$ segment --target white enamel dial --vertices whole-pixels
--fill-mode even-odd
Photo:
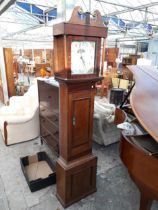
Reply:
[[[94,72],[95,53],[95,42],[93,41],[73,41],[71,44],[71,74],[93,74]]]

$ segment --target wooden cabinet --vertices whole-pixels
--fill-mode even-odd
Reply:
[[[137,59],[140,58],[140,55],[129,55],[129,57],[124,57],[122,60],[122,65],[123,79],[133,80],[133,75],[131,71],[130,72],[127,66],[130,65],[136,65],[137,63]]]
[[[45,142],[47,143],[51,150],[57,154],[58,156],[59,152],[58,144],[59,140],[59,89],[58,87],[44,81],[38,80],[38,91],[39,97],[40,117],[40,129],[41,139]]]
[[[127,66],[125,65],[136,65],[137,63],[137,59],[140,58],[140,55],[129,55],[129,57],[124,57],[122,60],[122,66],[125,67]]]
[[[4,55],[5,66],[6,74],[7,81],[8,93],[9,97],[17,95],[16,94],[14,82],[13,69],[13,58],[12,49],[10,48],[5,48],[3,49]]]
[[[116,63],[116,58],[118,58],[119,48],[106,48],[105,51],[105,61],[107,61],[107,66],[117,67],[115,66],[117,66]]]
[[[3,88],[1,74],[1,68],[0,70],[0,102],[2,102],[3,104],[4,101]]]

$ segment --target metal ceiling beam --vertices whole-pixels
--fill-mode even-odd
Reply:
[[[30,25],[34,26],[34,24],[32,23],[20,22],[9,20],[5,19],[7,20],[3,19],[0,18],[0,23],[9,23],[21,25],[27,25],[32,26]]]
[[[109,13],[108,15],[112,16],[121,14],[133,11],[137,10],[142,12],[146,12],[145,9],[137,9],[136,7],[132,9],[128,9],[115,12]],[[158,15],[158,13],[154,12],[148,10],[148,13],[154,15]],[[148,8],[147,6],[146,8]],[[157,3],[157,5],[158,5],[158,4]]]
[[[127,5],[116,3],[111,2],[106,0],[96,0],[94,1],[101,2],[112,5],[121,7],[133,10],[134,9],[135,11],[135,8],[142,9],[148,7],[150,7],[158,5],[158,2],[157,1],[155,2],[150,3],[142,5],[135,7],[134,7]]]
[[[126,8],[126,9],[119,11],[110,13],[107,15],[116,15],[132,11],[137,10],[145,12],[147,10],[145,9],[151,7],[156,6],[158,5],[158,1],[151,3],[142,5],[135,7],[124,5],[119,4],[110,2],[103,0],[94,0],[97,1],[102,2],[104,3],[113,5],[122,7]],[[147,12],[153,14],[158,14],[158,13],[155,13],[154,11],[154,13],[150,11]]]
[[[134,8],[134,7],[124,5],[117,3],[110,2],[105,0],[94,0],[101,3],[102,2],[106,4],[106,3],[112,5],[123,7],[125,7],[128,9],[124,10],[121,11],[130,11],[137,9],[136,8],[135,6],[135,9]],[[151,3],[149,4],[139,6],[140,9],[140,7],[144,7],[146,8],[143,10],[142,8],[142,11],[146,13],[147,11],[146,7],[144,6],[148,5],[149,6],[157,5],[158,3],[158,2],[156,2],[152,4]],[[111,13],[109,13],[108,16],[110,18],[112,18],[116,16],[113,14],[119,14],[119,11]],[[123,21],[133,22],[137,22],[138,21],[130,20],[120,19]],[[140,23],[144,23],[144,20],[140,21],[138,22]],[[158,26],[155,24],[149,24],[153,26]],[[148,9],[148,13],[152,13],[153,15],[153,13],[154,12],[150,12]],[[157,14],[158,15],[157,13],[154,13],[155,14]],[[146,24],[148,24],[147,21]],[[101,6],[103,7],[102,4]],[[106,17],[106,14],[105,15]]]
[[[35,4],[33,4],[26,2],[16,1],[16,7],[23,11],[25,11],[28,15],[32,15],[32,17],[36,18],[39,22],[46,23],[50,20],[55,19],[57,16],[57,8],[55,7],[50,8],[46,10],[44,10],[40,8]]]
[[[5,38],[1,40],[4,41],[2,40],[7,41],[20,42],[31,42],[44,43],[51,43],[52,45],[52,40],[48,41],[50,40],[30,40],[26,39],[28,40],[22,39],[13,39]]]
[[[14,10],[16,11],[12,10],[13,11],[6,11],[10,13],[15,13],[16,16],[16,14],[27,15],[29,18],[29,16],[34,19],[34,22],[36,19],[36,22],[40,24],[41,23],[46,23],[41,19],[40,19],[33,14],[25,11],[19,7],[17,7],[19,11]],[[29,23],[30,22],[33,20],[30,19]]]
[[[52,8],[51,10],[47,11],[44,12],[44,13],[46,17],[46,22],[47,22],[53,19],[57,18],[57,8]]]
[[[38,7],[38,6],[50,9],[52,9],[52,7],[45,5],[43,5],[39,3],[27,2],[23,0],[16,0],[16,2],[27,3]],[[54,5],[53,8],[58,6]]]
[[[133,20],[121,18],[121,20],[131,23],[131,22],[134,23],[140,23],[140,24],[145,22]],[[148,19],[148,22],[151,21],[157,20],[158,22],[158,18],[156,19]],[[148,23],[151,25],[155,27],[156,26],[158,26],[158,24],[154,24],[150,23],[152,24]]]
[[[2,41],[3,40],[6,38],[13,37],[15,35],[23,33],[34,29],[40,28],[40,27],[45,25],[43,23],[43,25],[39,24],[41,25],[37,25],[24,29],[23,29],[14,33],[9,34],[6,36],[2,37]]]
[[[45,23],[45,21],[43,17],[44,13],[44,11],[39,8],[35,6],[30,5],[32,4],[16,2],[16,4],[15,4],[17,8],[24,12],[25,12],[29,15],[30,15],[41,23]]]
[[[96,0],[94,1],[101,2],[112,5],[121,7],[126,8],[132,8],[130,6],[117,3],[111,2],[104,0]]]
[[[158,18],[154,18],[152,19],[148,19],[148,22],[153,22],[158,21]],[[151,25],[155,25],[153,24],[151,23]],[[157,26],[156,24],[155,26]]]
[[[131,38],[133,37],[122,38],[118,38],[119,43],[120,42],[133,41],[143,41],[147,40],[145,41],[150,40],[150,38],[144,37],[140,37],[142,36],[138,37],[135,37]]]
[[[3,0],[0,4],[0,15],[4,13],[11,5],[15,3],[16,0]]]

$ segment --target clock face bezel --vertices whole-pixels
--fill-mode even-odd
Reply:
[[[82,78],[82,77],[86,78],[95,77],[99,75],[100,67],[100,55],[101,45],[101,41],[100,39],[96,37],[80,36],[69,36],[68,35],[66,44],[67,48],[67,51],[65,52],[67,55],[67,63],[68,77],[73,78]],[[73,74],[72,75],[71,68],[71,57],[72,59],[71,52],[72,52],[71,47],[72,42],[75,42],[73,41],[80,42],[95,42],[95,46],[94,63],[94,69],[93,73]]]
[[[71,73],[72,75],[81,74],[94,74],[95,66],[95,60],[96,42],[94,41],[87,41],[83,40],[85,41],[72,41],[71,44]],[[77,62],[77,66],[76,64]]]

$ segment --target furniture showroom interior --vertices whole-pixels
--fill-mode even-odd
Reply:
[[[158,210],[158,74],[158,1],[154,0],[42,0],[0,0],[0,210],[137,210]]]

